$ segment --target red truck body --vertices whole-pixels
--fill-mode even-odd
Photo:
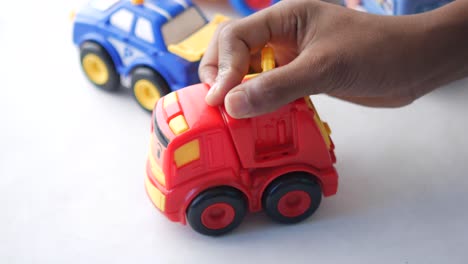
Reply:
[[[243,119],[234,119],[228,115],[223,107],[212,107],[206,104],[204,99],[209,89],[208,84],[197,84],[171,93],[159,100],[153,112],[151,131],[151,146],[146,168],[146,190],[154,205],[171,220],[186,224],[187,214],[193,201],[205,191],[227,186],[241,194],[239,199],[245,200],[247,210],[251,212],[262,210],[265,197],[265,191],[274,180],[293,172],[299,172],[308,175],[316,180],[324,197],[337,193],[338,175],[333,165],[335,162],[334,147],[327,124],[321,121],[308,97],[296,100],[272,113],[253,118]],[[221,231],[213,234],[223,233],[224,224],[218,224],[216,219],[203,221],[205,228]],[[224,203],[219,202],[220,208],[210,207],[220,215],[226,207],[229,214],[238,213]],[[232,215],[221,221],[232,221],[235,215]],[[283,201],[284,212],[290,210]],[[311,200],[306,195],[305,206]]]

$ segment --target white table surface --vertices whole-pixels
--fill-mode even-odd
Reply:
[[[214,238],[199,235],[186,226],[170,222],[154,208],[147,197],[143,187],[145,162],[149,141],[149,115],[140,109],[128,91],[111,94],[95,89],[84,77],[80,69],[77,50],[72,44],[69,11],[86,1],[3,1],[0,5],[0,180],[0,263],[315,263],[465,263],[468,256],[468,79],[456,82],[419,100],[410,106],[392,110],[364,108],[323,96],[315,96],[318,112],[331,124],[338,159],[337,168],[341,176],[338,195],[323,200],[322,205],[312,218],[298,225],[286,226],[273,223],[262,213],[248,216],[236,231],[224,237]],[[226,1],[200,0],[201,7],[210,15],[215,11],[232,14]]]

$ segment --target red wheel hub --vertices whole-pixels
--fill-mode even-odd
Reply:
[[[259,10],[267,7],[271,5],[272,4],[272,0],[245,0],[246,5],[250,8],[255,10]]]
[[[291,191],[287,193],[279,200],[278,205],[278,210],[283,216],[290,217],[296,217],[306,212],[310,208],[311,204],[311,198],[307,192],[303,191],[295,190],[297,191]]]
[[[221,229],[226,227],[232,223],[235,217],[235,210],[230,204],[224,203],[215,203],[215,204],[208,206],[203,212],[201,216],[201,220],[203,225],[207,228],[212,229]]]

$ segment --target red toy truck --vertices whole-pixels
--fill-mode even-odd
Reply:
[[[322,195],[331,196],[337,192],[338,176],[333,164],[335,163],[334,146],[330,136],[330,130],[327,124],[321,121],[309,97],[299,99],[269,114],[247,119],[234,119],[228,115],[223,107],[212,107],[207,105],[204,99],[209,89],[208,84],[197,84],[172,92],[159,100],[153,112],[151,131],[151,145],[146,168],[146,190],[154,205],[171,220],[189,224],[198,232],[207,235],[221,235],[237,227],[247,211],[254,212],[264,209],[273,220],[284,223],[293,223],[301,221],[313,214],[320,204]],[[264,69],[272,68],[274,61],[270,52],[270,57],[263,60]],[[272,50],[264,50],[265,55]]]

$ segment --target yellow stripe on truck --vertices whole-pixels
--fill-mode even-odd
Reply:
[[[145,187],[148,194],[150,198],[153,202],[157,208],[163,212],[165,211],[165,202],[166,198],[162,193],[162,192],[157,189],[150,181],[147,174],[147,177],[145,177]]]

